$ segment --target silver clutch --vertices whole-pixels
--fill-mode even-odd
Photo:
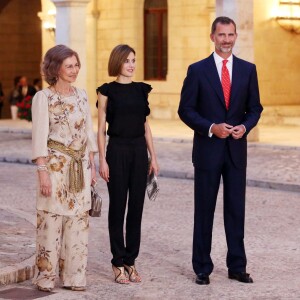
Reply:
[[[153,171],[151,174],[147,176],[147,185],[146,189],[147,193],[148,196],[151,201],[155,201],[155,200],[157,196],[159,191],[159,188],[158,181],[156,176]]]
[[[94,186],[91,186],[91,208],[89,211],[89,215],[92,217],[100,217],[101,215],[102,199],[96,190]]]

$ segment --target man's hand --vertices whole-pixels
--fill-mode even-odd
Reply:
[[[232,135],[233,130],[233,126],[225,123],[222,123],[218,124],[214,124],[211,128],[211,132],[215,135],[220,138],[227,138],[231,133]],[[236,128],[235,126],[234,128]]]
[[[242,138],[242,137],[246,131],[244,126],[242,125],[238,125],[232,128],[232,136],[234,139],[238,139]]]

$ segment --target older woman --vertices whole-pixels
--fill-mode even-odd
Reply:
[[[45,55],[42,67],[42,73],[49,87],[37,92],[33,99],[32,108],[32,159],[37,165],[38,182],[37,199],[37,248],[35,272],[33,282],[40,290],[51,291],[54,287],[56,275],[56,268],[59,263],[60,277],[65,288],[82,291],[86,286],[86,277],[88,230],[89,226],[88,213],[91,206],[91,190],[90,186],[96,182],[96,174],[94,160],[94,154],[97,150],[87,96],[85,91],[71,85],[76,80],[80,67],[80,61],[77,53],[64,45],[58,45],[48,50]]]

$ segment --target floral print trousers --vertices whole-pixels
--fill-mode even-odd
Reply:
[[[56,276],[56,270],[58,264],[59,266],[59,277],[61,278],[63,286],[86,286],[86,276],[88,236],[89,225],[88,212],[73,216],[64,216],[44,211],[37,210],[37,217],[36,257],[35,274],[33,280],[33,284],[37,285],[44,288],[54,288]]]

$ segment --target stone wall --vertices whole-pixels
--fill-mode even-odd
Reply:
[[[176,119],[181,87],[186,74],[188,65],[209,55],[213,50],[213,45],[209,38],[211,22],[215,18],[216,0],[168,0],[168,72],[166,81],[147,81],[154,87],[150,97],[151,117],[161,119]],[[300,77],[300,54],[299,50],[300,34],[293,34],[281,28],[274,19],[274,11],[278,5],[278,0],[253,0],[253,12],[254,34],[253,43],[249,44],[248,48],[254,55],[254,61],[257,65],[262,102],[264,106],[300,105],[300,91],[298,84]],[[95,87],[107,81],[115,79],[107,76],[107,65],[110,52],[115,45],[122,43],[127,43],[134,47],[137,53],[137,68],[134,81],[144,81],[143,74],[144,51],[143,40],[144,35],[143,28],[144,0],[132,0],[128,1],[118,0],[91,0],[87,9],[87,71],[86,86],[82,86],[88,90],[93,115],[98,114],[94,104],[96,100]],[[29,82],[39,75],[39,67],[42,54],[55,44],[55,36],[41,28],[41,20],[46,17],[47,11],[55,6],[51,0],[30,0],[30,6],[27,0],[10,0],[0,13],[0,78],[7,96],[12,86],[14,77],[21,74],[27,75]],[[239,40],[247,39],[241,20],[237,20],[239,34],[237,45],[238,50]],[[247,56],[247,46],[240,54],[241,58],[253,60]],[[5,106],[5,116],[10,117],[8,102]],[[243,0],[235,0],[235,5],[243,5]],[[38,11],[42,11],[41,19],[37,16]]]
[[[10,0],[0,13],[0,80],[2,83],[6,98],[13,86],[13,80],[15,76],[22,75],[27,76],[29,83],[32,83],[33,79],[40,76],[41,46],[41,24],[37,14],[41,9],[41,0],[30,0],[30,5],[28,5],[28,0]],[[10,118],[10,111],[9,104],[6,100],[2,117]]]
[[[153,88],[150,98],[152,117],[161,119],[172,119],[177,118],[177,111],[179,100],[179,96],[182,84],[185,77],[188,65],[198,60],[207,56],[211,50],[211,46],[209,40],[211,1],[205,0],[168,0],[168,72],[166,81],[147,81]],[[143,27],[144,1],[140,0],[134,0],[128,1],[116,0],[112,1],[108,0],[106,1],[98,1],[98,6],[100,13],[97,29],[98,68],[97,77],[99,85],[115,78],[109,78],[107,74],[107,63],[110,52],[115,45],[122,43],[126,43],[132,46],[136,50],[137,66],[135,81],[144,81],[143,76],[143,36],[144,38]]]
[[[254,32],[255,62],[257,66],[259,79],[261,98],[264,105],[270,105],[274,106],[283,105],[300,105],[300,90],[299,86],[300,78],[300,34],[295,34],[281,28],[274,19],[276,10],[278,6],[279,1],[271,0],[254,0]]]

